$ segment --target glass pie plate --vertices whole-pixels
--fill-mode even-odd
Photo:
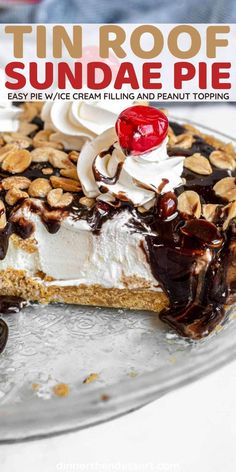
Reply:
[[[224,323],[216,332],[203,341],[193,342],[179,337],[168,327],[161,323],[155,313],[87,307],[58,305],[41,306],[34,305],[26,307],[21,313],[5,316],[10,332],[8,344],[0,359],[0,441],[20,440],[60,433],[86,427],[131,411],[144,405],[174,389],[189,383],[215,370],[236,358],[236,307],[232,306]],[[204,127],[196,125],[205,132],[225,141],[236,142],[228,136],[222,135]]]

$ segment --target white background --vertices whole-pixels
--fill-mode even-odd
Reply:
[[[236,468],[236,361],[226,367],[200,381],[168,395],[136,412],[101,425],[77,432],[42,440],[0,446],[0,472],[20,472],[87,471],[157,472],[161,471],[194,472],[235,472]],[[229,134],[236,136],[236,106],[224,105],[211,106],[207,105],[184,108],[175,106],[171,107],[173,113],[191,118]]]

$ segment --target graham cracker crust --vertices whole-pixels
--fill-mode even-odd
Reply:
[[[18,296],[33,302],[38,302],[42,304],[53,303],[61,303],[108,307],[153,311],[157,313],[168,306],[168,297],[162,292],[152,291],[145,288],[141,289],[129,289],[105,288],[99,285],[90,285],[68,286],[62,287],[50,284],[48,287],[43,279],[28,277],[25,271],[10,269],[0,271],[0,291],[1,295],[5,295]]]

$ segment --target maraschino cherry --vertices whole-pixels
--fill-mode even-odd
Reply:
[[[163,142],[167,135],[168,129],[168,120],[165,114],[156,108],[148,106],[136,105],[123,110],[116,121],[116,130],[121,148],[126,155],[138,155],[149,152],[159,146]]]

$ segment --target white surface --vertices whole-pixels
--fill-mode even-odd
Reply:
[[[236,434],[236,362],[209,377],[190,386],[168,395],[136,412],[108,423],[78,432],[43,440],[20,444],[1,446],[1,471],[14,472],[22,471],[27,472],[82,471],[102,471],[179,472],[235,472],[236,468],[235,440]]]
[[[85,471],[160,472],[158,471],[177,472],[236,472],[236,361],[210,376],[189,386],[170,394],[138,411],[110,422],[86,430],[52,438],[23,443],[0,446],[0,472],[22,472]],[[224,105],[213,107],[209,106],[185,108],[177,107],[171,111],[180,116],[187,116],[232,135],[236,133],[236,107]]]

